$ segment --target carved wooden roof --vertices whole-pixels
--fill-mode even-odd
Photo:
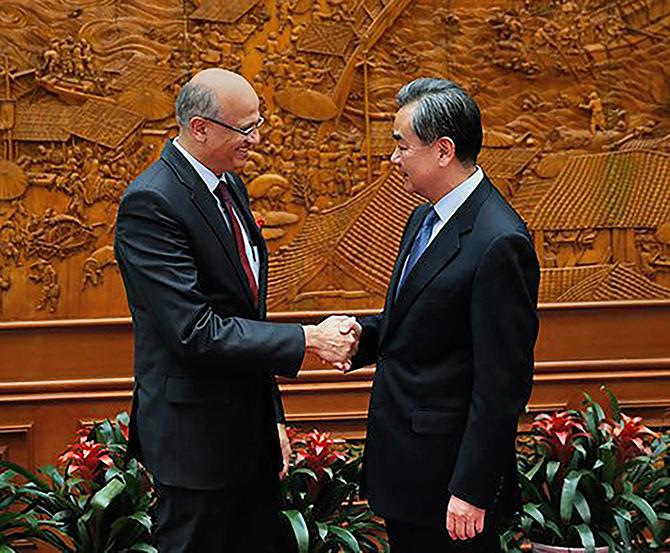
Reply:
[[[89,99],[72,117],[69,124],[65,126],[71,133],[90,141],[114,149],[120,146],[128,136],[142,124],[143,118],[133,112],[108,103]]]
[[[670,198],[668,154],[649,151],[623,151],[570,157],[554,184],[539,204],[530,223],[530,228],[545,230],[611,228],[654,228],[667,221],[670,214]]]
[[[191,14],[190,18],[194,20],[200,20],[213,21],[225,23],[234,23],[249,11],[257,4],[259,0],[227,0],[223,2],[220,0],[205,0],[200,7]]]
[[[336,23],[314,23],[305,30],[298,43],[298,50],[307,52],[343,56],[353,36],[353,32],[350,26]]]
[[[384,295],[391,275],[398,247],[406,221],[414,208],[421,203],[420,199],[405,192],[402,183],[403,177],[394,169],[383,182],[365,208],[341,238],[335,252],[336,264],[354,276],[358,273],[359,279],[377,293]]]
[[[160,66],[142,61],[137,61],[133,59],[128,64],[114,81],[114,87],[121,90],[141,90],[145,88],[149,88],[153,90],[162,90],[176,81],[184,73],[168,66]]]
[[[484,147],[481,151],[478,157],[478,162],[494,181],[495,177],[508,178],[517,176],[533,159],[539,153],[539,149],[521,148],[490,148]]]
[[[339,240],[344,231],[343,222],[354,221],[369,202],[374,194],[376,187],[369,188],[340,206],[320,213],[309,214],[300,232],[290,244],[276,252],[282,255],[273,255],[269,261],[268,308],[285,299],[290,290],[297,292],[300,286],[308,282],[316,272],[331,258]]]
[[[64,129],[69,123],[73,113],[77,110],[77,107],[48,103],[30,104],[21,102],[16,105],[16,122],[13,135],[16,140],[23,141],[47,141],[64,142],[69,139],[71,133]]]
[[[662,299],[670,299],[670,290],[651,281],[635,270],[632,265],[616,264],[605,266],[600,270],[593,273],[568,290],[558,298],[559,302],[606,301],[631,300]]]

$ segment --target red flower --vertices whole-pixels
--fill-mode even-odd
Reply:
[[[258,229],[261,230],[265,226],[266,222],[263,218],[259,218],[254,222],[256,222]]]
[[[553,414],[553,415],[541,414],[536,417],[532,427],[536,432],[536,439],[540,442],[545,445],[551,458],[558,460],[563,464],[568,463],[575,448],[574,441],[577,437],[588,436],[585,428],[579,417],[574,414],[567,411],[561,411]]]
[[[312,432],[301,436],[294,432],[290,434],[292,443],[295,447],[296,453],[296,465],[304,465],[315,472],[319,478],[323,475],[324,470],[331,465],[337,460],[346,460],[346,456],[343,452],[336,449],[336,442],[328,432],[321,433],[314,429]]]
[[[71,444],[59,458],[59,461],[66,466],[67,474],[71,476],[74,475],[88,481],[93,481],[100,475],[102,471],[114,465],[108,449],[103,445],[89,440],[86,431],[81,431],[78,443]]]
[[[607,420],[601,424],[601,428],[610,434],[617,447],[617,454],[616,452],[617,463],[620,465],[633,458],[642,455],[651,455],[651,450],[644,440],[645,437],[655,438],[659,435],[642,424],[641,425],[642,417],[629,417],[622,413],[621,416],[622,420],[618,423],[611,420]]]

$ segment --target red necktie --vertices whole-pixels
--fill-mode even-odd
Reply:
[[[228,189],[224,182],[220,182],[214,191],[220,200],[229,220],[235,239],[242,266],[247,277],[254,301],[255,306],[258,306],[259,295],[256,281],[246,253],[243,235],[238,221],[234,211],[234,206],[232,198]]]

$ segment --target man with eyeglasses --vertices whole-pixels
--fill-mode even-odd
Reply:
[[[181,90],[175,105],[179,136],[166,143],[160,158],[127,187],[117,215],[115,250],[133,319],[135,346],[135,378],[128,453],[140,459],[154,476],[158,493],[156,537],[159,552],[272,553],[278,520],[279,476],[287,471],[290,450],[284,426],[284,415],[275,375],[295,377],[308,350],[340,369],[348,369],[361,327],[349,317],[331,317],[317,326],[265,322],[268,256],[263,238],[253,219],[245,186],[236,173],[244,166],[251,149],[260,143],[259,129],[263,122],[256,93],[242,76],[220,69],[207,69],[195,75]]]

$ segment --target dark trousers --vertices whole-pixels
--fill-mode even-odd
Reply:
[[[501,549],[498,533],[485,521],[484,531],[474,538],[463,541],[459,540],[455,541],[450,538],[445,527],[443,528],[424,526],[392,519],[385,520],[390,546],[390,553],[499,553]]]
[[[155,530],[156,544],[160,553],[275,553],[279,512],[279,487],[278,474],[272,477],[261,478],[247,486],[237,488],[213,490],[192,490],[157,484],[158,497]]]

